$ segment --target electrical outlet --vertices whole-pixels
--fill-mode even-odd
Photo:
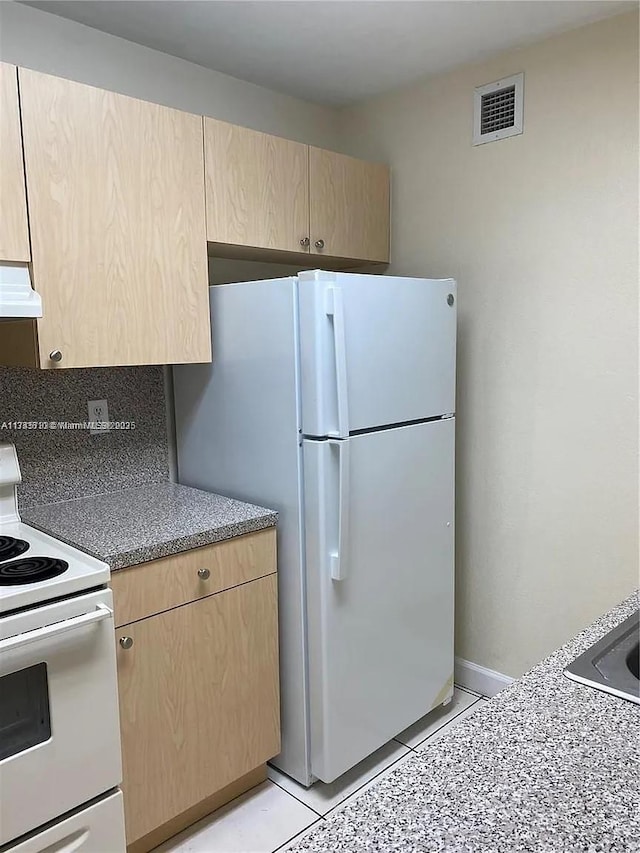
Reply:
[[[107,399],[103,400],[96,400],[88,401],[88,418],[90,422],[94,424],[97,422],[108,424],[109,418]],[[90,434],[101,434],[109,431],[109,425],[102,427],[94,426],[90,427]]]

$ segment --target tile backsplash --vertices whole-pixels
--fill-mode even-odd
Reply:
[[[77,498],[167,480],[169,475],[169,462],[165,407],[165,394],[162,367],[137,367],[59,370],[55,371],[0,367],[0,441],[15,442],[22,473],[22,484],[18,490],[19,504],[23,507]],[[59,423],[82,424],[88,420],[87,401],[107,399],[110,421],[131,422],[135,428],[112,430],[108,433],[93,435],[84,428],[60,428]],[[44,429],[43,423],[56,425]]]

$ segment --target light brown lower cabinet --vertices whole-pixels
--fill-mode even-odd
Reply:
[[[146,851],[265,778],[265,762],[280,751],[277,627],[277,575],[273,573],[116,628],[123,765],[123,786],[127,843],[130,852]],[[117,618],[119,574],[113,574],[114,595]],[[127,571],[129,585],[135,578],[135,568]],[[273,530],[251,536],[275,536]]]

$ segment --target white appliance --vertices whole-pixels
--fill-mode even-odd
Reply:
[[[106,586],[109,576],[109,566],[19,521],[15,489],[21,478],[14,445],[0,444],[0,847],[3,852],[38,853],[73,850],[88,853],[123,853],[125,846],[122,794],[117,787],[122,780],[112,593]]]
[[[42,305],[40,295],[32,288],[28,265],[12,265],[0,263],[0,319],[35,318],[42,316]]]
[[[332,781],[436,706],[449,700],[453,691],[454,501],[454,454],[456,282],[314,271],[290,278],[215,286],[209,289],[214,346],[214,363],[174,367],[178,480],[277,509],[282,711],[282,752],[273,763],[303,784]]]

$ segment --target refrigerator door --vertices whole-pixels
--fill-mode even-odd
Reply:
[[[355,431],[427,419],[455,412],[456,285],[453,279],[435,280],[313,271],[299,273],[299,299],[303,435],[309,436],[346,436]]]
[[[307,601],[310,692],[311,762],[313,776],[329,783],[452,695],[453,683],[454,508],[454,418],[357,435],[344,441],[304,441]]]

